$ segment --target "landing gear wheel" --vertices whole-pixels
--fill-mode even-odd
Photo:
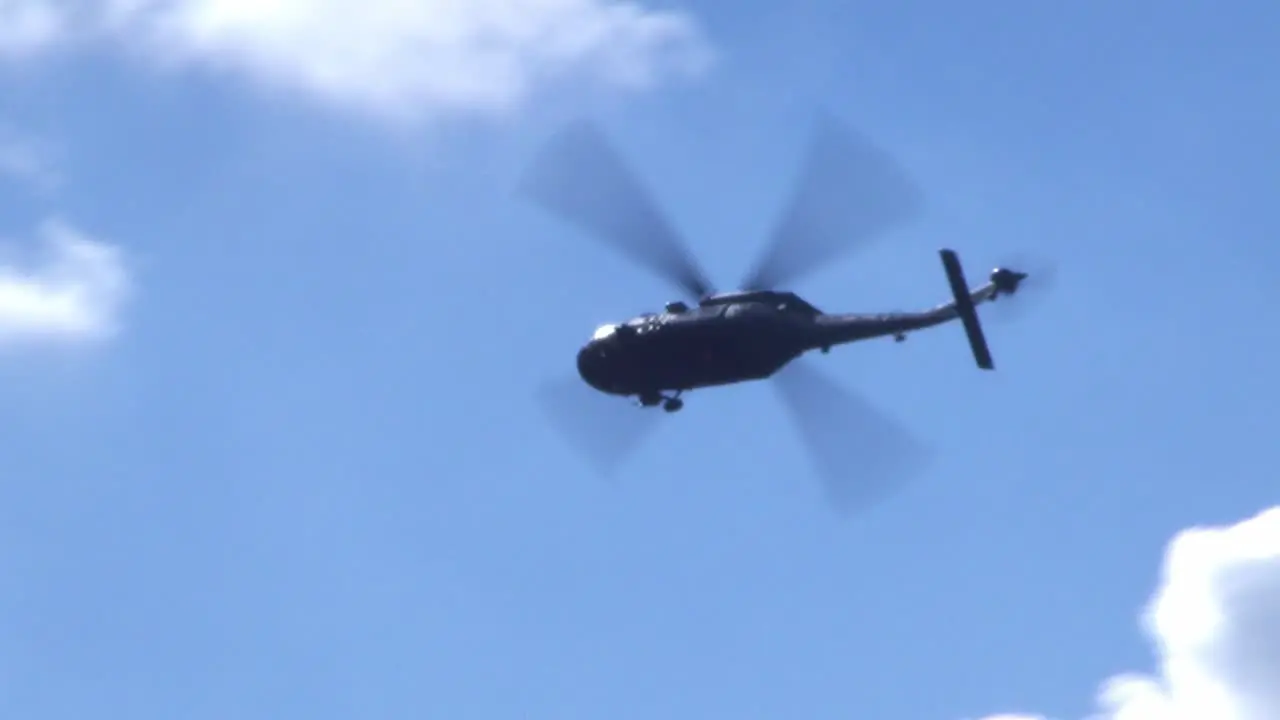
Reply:
[[[667,412],[676,412],[683,408],[684,404],[680,398],[674,397],[666,399],[663,404],[663,409]]]

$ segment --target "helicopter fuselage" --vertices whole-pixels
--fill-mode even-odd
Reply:
[[[596,389],[611,394],[655,399],[661,394],[767,378],[812,347],[815,319],[821,315],[802,306],[794,307],[760,298],[746,297],[719,302],[706,302],[691,308],[673,302],[664,313],[642,315],[627,322],[602,326],[578,354],[578,369],[583,380]]]

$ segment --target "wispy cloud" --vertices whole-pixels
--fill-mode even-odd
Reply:
[[[1159,673],[1152,675],[1123,675],[1110,679],[1102,688],[1100,713],[1090,720],[1275,720],[1280,717],[1280,506],[1232,526],[1192,528],[1177,536],[1167,550],[1161,581],[1143,621],[1160,659]]]
[[[51,155],[47,145],[33,138],[19,134],[0,125],[0,179],[8,178],[43,192],[55,190],[60,180],[52,161]]]
[[[0,58],[25,57],[44,49],[59,40],[65,28],[64,7],[53,0],[0,0]]]
[[[120,249],[86,233],[69,222],[55,217],[44,222],[35,231],[35,252],[30,252],[33,244],[0,237],[0,351],[37,346],[80,344],[110,339],[119,331],[121,311],[130,293],[130,279]],[[0,180],[9,179],[46,193],[56,190],[61,181],[47,145],[19,133],[0,122]]]
[[[120,250],[60,220],[49,220],[38,229],[41,252],[36,260],[25,262],[17,257],[14,244],[7,243],[8,256],[0,260],[0,348],[28,347],[34,345],[64,345],[100,341],[112,338],[119,330],[121,312],[130,292],[129,278]]]
[[[637,90],[705,70],[713,56],[708,42],[694,20],[684,13],[648,8],[636,0],[344,0],[105,0],[77,16],[77,29],[107,40],[129,54],[172,68],[196,68],[236,75],[266,87],[291,89],[332,104],[387,116],[414,118],[443,113],[504,112],[519,106],[544,85],[573,82]],[[2,0],[36,19],[26,21],[34,28],[41,17],[62,18],[85,6],[72,0]],[[46,36],[71,25],[49,20]]]

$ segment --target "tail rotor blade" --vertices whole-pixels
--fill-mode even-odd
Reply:
[[[520,192],[545,209],[677,285],[696,300],[712,293],[712,286],[677,232],[655,203],[648,192],[600,129],[588,121],[580,121],[566,127],[552,139],[535,159],[520,185]]]
[[[986,315],[996,322],[1006,322],[1020,319],[1028,312],[1047,300],[1054,291],[1059,280],[1059,268],[1057,262],[1027,255],[1015,255],[999,266],[1025,273],[1027,277],[1019,283],[1016,292],[1009,296],[1000,297],[983,310]]]
[[[775,384],[822,478],[827,498],[838,511],[845,514],[866,508],[885,498],[919,474],[929,462],[929,452],[908,430],[863,399],[847,390],[803,361],[798,359],[775,377]]]
[[[918,217],[923,211],[923,194],[894,159],[867,139],[846,128],[831,115],[821,114],[818,119],[790,201],[759,260],[742,287],[748,290],[777,289],[857,246],[865,244]]]
[[[623,398],[604,395],[590,388],[578,378],[571,376],[543,383],[536,394],[538,404],[552,427],[603,476],[612,476],[658,424],[657,414],[635,406]]]

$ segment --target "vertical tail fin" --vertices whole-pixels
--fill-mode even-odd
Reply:
[[[957,312],[962,322],[975,360],[979,368],[987,370],[994,370],[994,363],[986,340],[957,254],[951,249],[941,249],[940,254],[950,287],[952,291]]]

